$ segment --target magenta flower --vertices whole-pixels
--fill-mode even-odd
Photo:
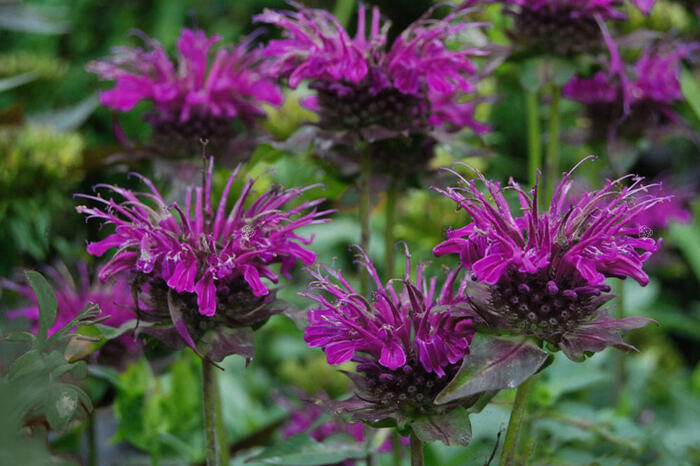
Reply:
[[[289,189],[273,188],[259,196],[253,196],[252,191],[255,180],[251,179],[245,183],[240,195],[227,211],[227,201],[240,165],[229,178],[217,207],[211,202],[212,158],[202,187],[188,188],[184,209],[176,203],[168,204],[150,181],[144,177],[137,175],[148,188],[148,192],[139,193],[109,185],[95,186],[122,199],[83,195],[77,196],[97,202],[98,207],[77,206],[77,212],[115,226],[114,231],[101,241],[88,244],[87,252],[99,257],[112,248],[117,252],[102,269],[99,276],[102,280],[124,273],[132,276],[136,287],[145,291],[152,301],[153,312],[165,311],[165,316],[174,320],[175,329],[188,345],[196,347],[190,334],[211,327],[247,327],[266,319],[270,315],[265,305],[274,297],[266,281],[277,283],[280,277],[271,267],[279,263],[279,272],[287,277],[298,262],[311,266],[317,256],[306,248],[313,240],[299,235],[296,231],[303,226],[327,222],[328,211],[319,212],[316,208],[323,200],[304,202],[295,207],[286,207],[290,202],[312,187]],[[183,314],[187,323],[175,318],[176,314]]]
[[[624,4],[624,0],[503,0],[499,1],[468,0],[462,5],[469,6],[480,3],[503,3],[506,13],[514,17],[514,24],[509,31],[511,38],[522,47],[535,52],[568,56],[600,48],[603,44],[599,21],[624,19],[626,16],[621,10]],[[656,0],[629,0],[645,14],[650,12]]]
[[[650,320],[638,317],[616,320],[599,307],[612,298],[606,278],[633,278],[644,286],[650,280],[642,268],[644,263],[658,247],[661,242],[644,236],[644,228],[635,222],[638,215],[667,199],[652,194],[649,186],[642,185],[642,179],[630,175],[614,181],[608,181],[604,188],[584,194],[577,202],[568,202],[567,195],[573,184],[569,173],[564,173],[548,209],[541,213],[534,189],[527,194],[512,179],[508,187],[520,197],[521,216],[513,216],[499,183],[489,181],[479,174],[478,179],[469,181],[459,177],[463,186],[436,190],[456,202],[473,219],[465,226],[447,233],[448,239],[434,248],[435,255],[459,254],[462,266],[470,272],[474,282],[471,300],[480,317],[491,325],[518,333],[535,336],[561,348],[571,360],[582,360],[585,353],[599,351],[610,345],[625,349],[633,348],[622,341],[619,331],[644,326]],[[491,200],[477,188],[483,182]],[[632,183],[626,187],[623,182],[630,179]]]
[[[567,97],[585,104],[590,110],[591,118],[597,126],[602,126],[601,130],[614,135],[621,122],[625,124],[626,132],[632,131],[636,134],[660,126],[665,122],[677,122],[678,118],[672,106],[683,99],[680,83],[680,68],[682,59],[686,57],[693,47],[684,45],[665,51],[658,48],[646,48],[634,66],[626,66],[621,60],[615,45],[608,36],[608,43],[611,53],[611,59],[607,70],[598,72],[590,78],[575,77],[570,80],[563,89],[563,94]]]
[[[340,271],[327,270],[328,277],[318,271],[312,273],[316,280],[304,295],[318,304],[308,312],[309,324],[303,337],[309,346],[323,348],[330,364],[340,364],[347,361],[357,361],[356,373],[348,374],[358,389],[357,395],[363,407],[352,412],[354,420],[376,420],[386,417],[402,418],[428,413],[433,414],[447,407],[438,407],[433,404],[435,397],[457,371],[469,348],[474,331],[471,318],[464,317],[466,280],[460,280],[456,292],[457,270],[449,272],[442,287],[437,291],[437,278],[425,278],[422,265],[418,267],[415,284],[410,281],[410,259],[408,253],[405,279],[381,283],[373,264],[361,249],[358,262],[365,267],[376,285],[376,290],[370,299],[361,296],[345,279]],[[401,283],[400,290],[396,291],[393,282]]]
[[[108,317],[101,324],[117,328],[134,319],[134,328],[136,316],[130,284],[121,276],[107,283],[91,280],[87,265],[79,261],[77,281],[64,264],[46,268],[45,272],[51,282],[57,297],[58,308],[55,322],[48,332],[49,337],[76,317],[91,303],[97,304],[102,311],[101,316]],[[38,328],[39,311],[35,296],[31,287],[7,280],[0,280],[0,287],[22,294],[30,304],[24,307],[7,311],[7,317],[12,318],[23,317],[29,319],[33,332]],[[125,356],[136,356],[140,346],[131,334],[125,334],[109,342],[98,351],[100,356],[119,354],[120,360]]]
[[[287,81],[290,87],[295,88],[304,81],[317,93],[304,103],[319,113],[322,128],[344,131],[361,131],[364,138],[371,141],[401,134],[424,134],[435,128],[458,129],[467,125],[480,134],[487,128],[473,119],[473,103],[463,99],[474,91],[478,78],[477,67],[469,57],[485,54],[476,48],[448,47],[447,42],[458,38],[459,34],[478,25],[457,20],[459,15],[453,13],[443,20],[433,20],[426,15],[408,27],[389,45],[388,36],[390,23],[381,17],[378,8],[374,7],[368,25],[366,7],[359,6],[357,33],[352,38],[331,14],[323,10],[309,9],[298,6],[297,10],[280,12],[267,10],[255,17],[255,21],[276,25],[282,29],[284,39],[270,41],[263,54],[272,59],[271,73]]]
[[[155,109],[148,117],[156,132],[172,144],[171,136],[176,135],[196,144],[201,137],[213,140],[229,137],[234,132],[233,119],[239,119],[247,125],[266,114],[261,106],[265,103],[279,105],[282,101],[281,92],[264,71],[264,60],[259,49],[252,48],[250,38],[244,38],[239,45],[219,48],[211,62],[209,55],[213,46],[221,40],[219,36],[207,37],[203,31],[183,29],[177,44],[179,54],[177,63],[172,62],[159,42],[144,36],[146,48],[117,47],[110,57],[89,64],[87,69],[103,79],[115,81],[115,88],[99,93],[102,104],[125,113],[142,101],[150,101]]]

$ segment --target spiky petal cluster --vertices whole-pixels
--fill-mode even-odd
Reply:
[[[331,278],[325,276],[319,271],[313,273],[315,280],[311,289],[322,293],[306,292],[305,296],[316,301],[320,306],[309,311],[308,315],[310,323],[305,332],[305,341],[312,347],[321,347],[326,352],[329,364],[338,364],[359,358],[361,354],[366,354],[385,368],[392,370],[401,369],[412,356],[420,362],[425,371],[434,373],[441,377],[445,375],[444,368],[461,360],[467,352],[473,332],[472,320],[451,314],[451,309],[465,304],[465,280],[461,281],[456,293],[454,289],[458,271],[450,271],[440,291],[436,292],[437,277],[429,279],[423,276],[423,266],[419,264],[415,286],[409,279],[411,259],[407,258],[406,275],[402,281],[402,289],[397,293],[392,283],[382,284],[373,264],[364,252],[360,250],[359,260],[373,279],[377,289],[371,300],[362,296],[345,280],[340,271],[327,270]]]
[[[312,187],[288,189],[273,188],[258,196],[252,194],[254,178],[247,181],[238,197],[227,212],[227,201],[240,166],[229,177],[218,205],[213,205],[211,199],[213,161],[210,161],[203,187],[188,188],[184,209],[176,203],[167,204],[150,180],[137,174],[150,191],[141,193],[109,185],[98,185],[95,189],[103,189],[110,197],[78,195],[97,203],[98,207],[77,206],[78,212],[107,224],[114,224],[115,231],[102,240],[88,244],[87,249],[91,255],[100,256],[115,248],[116,253],[100,272],[101,280],[126,272],[160,280],[175,293],[196,293],[196,304],[200,315],[213,316],[225,303],[225,296],[241,288],[256,297],[268,295],[269,289],[262,279],[277,283],[278,275],[270,268],[274,264],[281,264],[281,273],[286,277],[299,261],[307,265],[314,264],[316,255],[304,247],[313,241],[297,235],[296,230],[304,226],[328,221],[316,208],[323,199],[302,203],[294,208],[286,205]]]
[[[442,20],[432,20],[425,16],[405,29],[392,44],[388,44],[389,22],[381,18],[379,10],[374,7],[368,25],[366,8],[362,4],[359,8],[357,32],[354,37],[350,36],[336,18],[324,10],[308,9],[298,6],[296,11],[279,12],[267,10],[255,17],[255,21],[276,25],[282,29],[284,38],[270,41],[263,53],[274,60],[271,71],[277,76],[288,80],[290,87],[295,88],[303,81],[308,81],[317,95],[306,104],[320,113],[322,126],[340,130],[371,129],[377,133],[423,133],[433,127],[471,127],[480,133],[486,128],[472,118],[473,102],[464,102],[463,96],[473,91],[477,77],[477,68],[469,56],[482,54],[478,49],[461,47],[456,49],[447,46],[447,42],[475,24],[454,21],[458,15],[453,14]]]
[[[107,283],[102,283],[96,280],[91,280],[87,265],[83,262],[79,262],[77,280],[64,264],[59,264],[55,267],[48,267],[44,270],[52,283],[57,299],[58,306],[55,324],[48,330],[48,336],[52,335],[76,317],[91,303],[97,304],[100,308],[103,316],[108,317],[102,324],[117,328],[129,321],[136,318],[135,308],[129,284],[122,276]],[[34,293],[30,287],[7,280],[0,280],[0,287],[17,292],[25,297],[32,304],[6,312],[9,318],[23,317],[29,319],[34,330],[38,326],[39,316],[39,311]],[[132,335],[123,335],[114,341],[124,350],[131,354],[137,350],[139,345]]]
[[[424,278],[422,265],[418,267],[415,285],[409,278],[410,262],[407,251],[406,275],[403,280],[394,280],[402,285],[398,293],[391,282],[382,284],[372,263],[364,252],[360,251],[358,261],[367,271],[377,287],[371,298],[360,295],[346,280],[340,271],[327,270],[328,276],[319,271],[314,272],[315,281],[304,295],[319,303],[308,312],[309,323],[304,336],[308,346],[323,348],[330,364],[339,364],[351,360],[359,363],[355,373],[348,374],[356,385],[359,399],[370,404],[366,407],[371,416],[388,416],[397,413],[434,412],[434,398],[456,372],[461,361],[468,352],[473,333],[472,319],[464,316],[466,282],[461,280],[455,292],[458,271],[449,272],[441,289],[436,290],[437,278]]]
[[[586,52],[602,45],[602,37],[598,21],[625,19],[625,14],[620,10],[625,1],[619,0],[501,0],[506,12],[514,17],[515,23],[509,32],[512,38],[523,47],[537,52],[552,53],[563,56]],[[632,0],[629,1],[646,14],[651,10],[656,0]],[[478,3],[481,0],[468,0],[467,5]]]
[[[621,120],[635,123],[643,130],[655,122],[657,127],[661,121],[676,121],[677,117],[672,106],[683,98],[680,83],[680,72],[681,62],[694,47],[681,45],[665,51],[654,47],[646,48],[634,66],[626,66],[621,60],[615,44],[608,37],[608,45],[611,51],[611,60],[607,70],[600,71],[588,78],[574,77],[564,86],[563,95],[586,105],[591,109],[592,118],[598,123],[604,119],[604,126],[617,125]]]
[[[680,189],[659,182],[653,192],[658,196],[669,200],[661,204],[655,205],[639,213],[635,218],[635,222],[643,228],[648,229],[648,234],[652,234],[660,230],[664,230],[672,223],[690,223],[692,219],[692,213],[688,207],[690,199],[692,199],[692,192],[687,189]]]
[[[246,120],[263,114],[261,103],[281,104],[281,93],[274,83],[266,77],[261,67],[261,56],[259,50],[251,50],[250,39],[244,39],[239,46],[220,48],[210,64],[208,56],[213,45],[220,41],[220,36],[207,37],[203,31],[183,29],[177,44],[179,53],[177,65],[172,62],[160,43],[153,39],[145,37],[147,48],[116,48],[112,56],[90,64],[87,69],[104,79],[115,81],[115,88],[100,93],[100,99],[102,103],[119,111],[129,111],[140,101],[151,101],[158,112],[183,122],[206,116],[231,118],[238,117]]]
[[[607,294],[611,289],[604,282],[607,277],[625,278],[630,276],[644,286],[650,280],[641,267],[661,242],[644,236],[645,229],[635,222],[635,217],[665,199],[652,194],[639,178],[628,176],[607,183],[602,189],[587,193],[573,203],[566,196],[573,182],[565,172],[547,211],[539,211],[535,189],[526,194],[512,179],[508,187],[519,194],[521,214],[516,217],[511,211],[501,186],[480,176],[474,181],[459,177],[463,186],[436,190],[454,201],[469,214],[472,223],[447,233],[448,239],[434,248],[435,255],[459,254],[463,268],[469,270],[477,284],[473,287],[480,292],[472,295],[476,308],[487,322],[516,332],[537,336],[559,346],[573,359],[580,359],[585,351],[598,351],[608,345],[625,346],[615,331],[645,325],[646,319],[633,318],[616,321],[599,309],[611,296]],[[480,183],[485,186],[488,196],[478,189]],[[624,181],[632,178],[632,184],[625,186]]]

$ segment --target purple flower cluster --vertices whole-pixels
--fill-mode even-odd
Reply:
[[[461,279],[455,292],[458,271],[449,272],[441,289],[437,290],[437,278],[425,278],[422,265],[418,267],[415,284],[410,281],[410,258],[407,251],[406,276],[400,281],[401,289],[397,292],[392,281],[382,284],[372,263],[365,253],[360,250],[358,262],[366,269],[376,285],[371,301],[361,295],[349,284],[340,271],[328,270],[328,277],[317,270],[313,275],[316,280],[304,295],[319,304],[308,312],[309,324],[303,337],[309,346],[323,348],[330,364],[339,364],[351,360],[359,363],[352,379],[363,394],[361,398],[377,405],[379,409],[388,412],[409,412],[434,409],[433,399],[456,372],[461,361],[468,352],[474,331],[472,319],[464,316],[466,281]]]
[[[681,60],[686,57],[691,50],[691,46],[681,45],[665,51],[655,47],[646,48],[636,63],[627,67],[622,61],[614,43],[607,37],[611,53],[611,59],[607,70],[600,71],[588,78],[574,77],[564,86],[563,93],[567,98],[581,102],[589,107],[595,121],[604,121],[605,126],[612,127],[621,121],[625,121],[641,131],[654,126],[659,126],[664,121],[678,121],[672,105],[683,99],[680,83],[680,72]]]
[[[202,187],[188,188],[184,209],[176,203],[168,204],[149,179],[138,175],[150,191],[141,193],[109,185],[97,185],[96,189],[105,188],[107,193],[121,197],[119,201],[111,197],[78,195],[98,203],[98,207],[77,206],[78,212],[107,224],[113,224],[116,230],[101,241],[90,243],[87,248],[90,254],[101,256],[113,248],[117,252],[101,270],[99,278],[104,279],[124,273],[132,274],[135,285],[146,285],[146,291],[154,301],[151,305],[155,310],[173,308],[172,301],[174,295],[184,301],[185,313],[191,320],[199,315],[207,318],[214,316],[227,319],[224,326],[255,324],[253,311],[264,306],[271,290],[261,279],[276,283],[279,275],[270,267],[279,263],[281,275],[287,276],[299,261],[310,266],[317,256],[305,247],[313,241],[297,234],[296,230],[304,226],[326,222],[328,211],[319,212],[316,208],[323,200],[304,202],[295,207],[286,207],[289,203],[313,186],[295,189],[273,188],[258,196],[253,197],[254,178],[245,183],[239,196],[227,212],[227,201],[240,166],[229,177],[218,205],[214,206],[211,201],[213,160],[211,160]],[[187,332],[178,327],[178,331],[188,344],[194,346]]]
[[[252,48],[250,38],[244,38],[238,46],[219,47],[212,62],[210,58],[212,46],[221,40],[219,36],[208,37],[200,30],[183,29],[177,44],[179,53],[177,64],[171,61],[161,44],[152,38],[144,37],[146,48],[117,47],[111,56],[88,65],[88,69],[103,79],[115,81],[114,88],[100,93],[101,103],[118,111],[128,111],[141,101],[152,102],[154,109],[144,117],[152,126],[153,150],[168,156],[190,156],[197,151],[199,140],[207,139],[214,151],[222,157],[231,155],[234,140],[242,133],[233,120],[240,121],[250,129],[257,119],[265,116],[262,104],[281,105],[282,93],[265,71],[265,61],[259,48]]]
[[[509,33],[514,42],[529,50],[565,56],[586,52],[602,46],[600,22],[608,20],[619,20],[627,17],[620,9],[625,3],[621,0],[503,0],[499,3],[505,4],[505,12],[512,16],[515,22]],[[630,0],[645,14],[649,13],[656,0]],[[468,0],[464,6],[469,6],[480,2],[480,0]]]
[[[458,254],[463,267],[470,271],[475,282],[472,302],[480,316],[490,324],[541,338],[561,347],[570,358],[580,360],[586,351],[598,351],[609,345],[625,347],[616,331],[644,325],[647,321],[638,317],[616,321],[598,308],[612,297],[605,282],[608,277],[624,278],[631,277],[644,286],[650,280],[641,267],[661,242],[644,236],[645,229],[634,220],[641,214],[666,199],[651,194],[649,186],[642,185],[642,179],[628,176],[607,183],[604,188],[584,194],[577,202],[567,201],[567,195],[573,184],[569,173],[564,173],[547,211],[539,211],[536,189],[527,194],[512,179],[508,187],[519,195],[521,216],[513,216],[501,186],[479,175],[475,181],[459,177],[463,186],[436,190],[457,203],[472,219],[468,225],[448,232],[446,241],[435,247],[435,255]],[[477,188],[480,182],[485,186],[490,199]],[[624,181],[632,178],[632,184],[625,186]]]
[[[410,358],[416,358],[425,371],[441,377],[445,375],[445,367],[459,362],[468,352],[469,343],[473,334],[472,320],[451,314],[453,308],[464,304],[466,283],[463,279],[455,294],[454,287],[457,277],[457,270],[449,273],[439,293],[435,290],[437,278],[428,279],[423,276],[423,265],[418,266],[416,285],[409,281],[410,265],[408,257],[406,275],[402,283],[402,288],[398,294],[391,283],[382,284],[373,264],[364,252],[360,251],[360,263],[365,267],[375,283],[377,289],[372,302],[367,301],[345,280],[340,271],[327,270],[336,283],[319,272],[312,273],[316,280],[311,288],[326,293],[331,299],[320,293],[306,292],[305,296],[316,301],[321,306],[308,311],[310,324],[305,330],[305,339],[309,346],[324,348],[330,364],[340,364],[347,361],[363,359],[359,352],[370,356],[383,367],[392,370],[400,369],[407,364]]]
[[[104,79],[115,81],[115,88],[100,93],[100,99],[103,104],[119,111],[128,111],[141,101],[152,101],[158,113],[183,122],[206,116],[229,118],[239,117],[245,120],[264,114],[260,104],[265,103],[280,105],[282,98],[280,91],[262,70],[260,50],[251,50],[250,40],[244,39],[239,46],[219,49],[212,64],[208,65],[210,48],[222,39],[218,36],[207,37],[201,30],[183,29],[177,44],[179,53],[177,65],[172,62],[160,43],[153,39],[145,37],[147,49],[122,47],[116,48],[112,56],[90,64],[87,69]]]
[[[469,57],[484,54],[476,48],[450,48],[446,43],[475,24],[453,21],[459,18],[455,13],[442,20],[431,20],[427,15],[411,25],[389,46],[388,41],[389,22],[381,17],[378,8],[373,8],[368,25],[366,8],[362,4],[359,8],[357,33],[351,36],[328,11],[298,7],[296,11],[279,12],[267,10],[255,17],[255,21],[276,25],[283,30],[284,39],[270,41],[263,53],[273,60],[270,72],[286,80],[293,89],[306,80],[317,95],[305,103],[320,113],[322,126],[343,130],[372,128],[376,135],[382,132],[399,133],[423,133],[432,127],[470,127],[481,133],[487,128],[473,119],[473,102],[464,102],[463,96],[474,91],[478,68]]]
[[[45,271],[52,283],[57,299],[58,306],[56,320],[52,327],[48,329],[48,336],[52,335],[76,317],[91,303],[97,304],[102,312],[102,316],[108,317],[102,324],[117,328],[136,318],[135,307],[129,284],[123,277],[119,277],[107,283],[102,283],[96,280],[91,280],[87,265],[83,262],[79,262],[77,281],[64,264],[59,264],[55,267],[48,267]],[[0,287],[14,291],[24,296],[31,304],[23,307],[7,311],[7,316],[11,318],[25,317],[31,322],[33,332],[38,327],[39,311],[35,296],[31,287],[7,280],[0,280]],[[132,335],[122,335],[102,349],[101,352],[107,351],[116,343],[119,347],[121,353],[133,354],[138,351],[139,345]]]

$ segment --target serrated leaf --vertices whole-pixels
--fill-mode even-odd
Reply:
[[[26,270],[25,275],[31,286],[35,294],[39,310],[39,318],[37,334],[38,341],[42,342],[46,341],[48,329],[53,325],[56,319],[58,304],[56,296],[52,288],[43,276],[36,271]]]
[[[550,355],[526,340],[516,341],[477,335],[470,346],[470,353],[464,360],[460,369],[455,377],[438,395],[435,400],[435,404],[443,404],[480,393],[505,389],[515,388],[534,374],[547,360]]]
[[[288,438],[264,450],[259,454],[250,458],[245,462],[259,462],[265,464],[285,465],[289,466],[304,465],[312,466],[338,463],[348,459],[356,459],[365,457],[367,453],[362,443],[356,441],[352,436],[345,434],[336,434],[329,437],[324,442],[318,442],[305,434],[300,434]]]
[[[472,437],[471,424],[466,409],[460,407],[449,412],[438,416],[424,416],[412,422],[411,427],[416,436],[423,442],[427,442],[440,441],[447,445],[458,445],[467,446],[471,441]]]
[[[78,394],[74,388],[66,384],[62,384],[56,389],[51,391],[48,395],[45,405],[45,412],[46,418],[52,430],[59,432],[65,431],[79,406],[78,399]]]

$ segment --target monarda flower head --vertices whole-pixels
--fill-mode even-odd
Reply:
[[[122,276],[105,283],[92,279],[85,262],[78,262],[77,269],[78,273],[75,277],[64,264],[60,263],[53,267],[47,267],[44,271],[56,294],[58,306],[54,325],[48,329],[48,337],[65,326],[92,303],[97,304],[101,310],[102,324],[119,329],[125,332],[134,328],[136,323],[135,307],[129,283]],[[131,357],[137,357],[140,345],[131,334],[123,334],[117,338],[109,341],[94,355],[96,360],[102,364],[118,365]],[[0,280],[0,287],[22,294],[30,304],[23,307],[7,311],[7,317],[12,318],[24,317],[29,320],[34,332],[38,326],[39,310],[35,295],[30,286],[7,280]],[[134,325],[128,325],[131,320]]]
[[[291,89],[306,81],[315,94],[303,102],[318,113],[320,127],[351,139],[358,133],[363,140],[371,142],[405,136],[424,137],[436,129],[459,129],[468,126],[479,134],[488,128],[473,118],[474,100],[464,100],[474,91],[479,72],[471,57],[485,54],[480,49],[448,46],[449,41],[457,41],[463,32],[478,25],[459,20],[461,14],[452,14],[441,20],[429,19],[430,11],[406,29],[390,44],[388,37],[390,22],[382,18],[377,7],[373,8],[369,20],[365,5],[359,6],[357,30],[353,38],[333,16],[325,10],[308,9],[298,5],[296,11],[266,11],[255,17],[255,21],[276,25],[282,29],[283,39],[270,41],[263,53],[273,60],[270,72],[287,81]],[[388,154],[387,166],[397,166],[395,153]]]
[[[605,138],[622,131],[622,136],[635,138],[651,130],[657,129],[668,123],[677,123],[679,118],[673,109],[674,104],[683,100],[680,82],[681,61],[697,46],[677,45],[670,49],[662,47],[647,47],[634,65],[627,65],[621,59],[615,44],[608,37],[608,43],[611,53],[611,59],[607,69],[587,78],[573,77],[562,90],[565,97],[582,103],[588,107],[594,136]]]
[[[460,402],[438,406],[434,404],[435,398],[457,372],[463,358],[467,355],[474,331],[472,319],[464,316],[466,281],[457,279],[458,270],[448,272],[443,285],[438,290],[436,277],[424,277],[422,265],[418,267],[416,281],[410,281],[410,260],[407,253],[406,276],[401,280],[393,280],[382,285],[374,265],[361,249],[358,261],[366,268],[377,288],[371,297],[362,296],[346,281],[341,272],[328,269],[326,275],[319,270],[313,273],[315,280],[304,295],[317,303],[308,313],[309,322],[304,337],[309,346],[323,348],[330,364],[340,364],[347,361],[357,362],[356,370],[348,375],[356,386],[355,398],[347,401],[336,402],[337,412],[349,414],[354,422],[365,421],[373,423],[389,419],[401,424],[424,417],[439,416],[459,406]]]
[[[621,10],[625,2],[621,0],[503,0],[499,2],[505,6],[505,12],[514,18],[514,25],[509,30],[510,37],[519,47],[533,52],[569,56],[601,48],[603,43],[599,21],[624,19],[626,16]],[[629,0],[646,14],[652,9],[656,0]],[[469,0],[464,3],[468,6],[481,2],[483,0]]]
[[[252,47],[250,38],[244,38],[239,45],[219,48],[212,61],[209,56],[211,48],[222,39],[218,36],[207,37],[201,30],[183,29],[177,44],[179,54],[177,63],[173,63],[160,43],[144,35],[145,48],[118,47],[110,57],[89,64],[87,69],[103,79],[115,81],[115,88],[99,93],[102,104],[122,112],[130,111],[140,101],[150,101],[154,109],[147,117],[153,128],[155,147],[160,147],[167,152],[180,150],[189,155],[195,152],[201,138],[209,140],[215,150],[224,150],[240,130],[235,126],[236,119],[249,127],[259,118],[264,116],[263,104],[279,105],[282,101],[281,91],[264,72],[264,60],[259,50]]]
[[[272,267],[278,263],[281,275],[288,276],[298,262],[311,266],[317,256],[306,248],[314,239],[301,237],[295,230],[308,225],[327,222],[327,211],[319,212],[316,208],[324,199],[304,202],[295,207],[288,204],[312,187],[286,189],[274,187],[258,196],[253,195],[254,178],[245,183],[239,196],[227,211],[227,202],[240,165],[229,177],[218,205],[213,205],[211,199],[213,159],[211,159],[201,187],[188,188],[184,208],[176,203],[168,204],[148,178],[137,175],[148,188],[148,192],[136,192],[109,185],[97,185],[98,196],[77,195],[97,203],[97,207],[77,206],[77,212],[115,226],[114,231],[101,241],[88,244],[87,252],[99,257],[112,248],[117,252],[100,271],[101,280],[124,273],[130,276],[136,291],[146,294],[150,310],[141,316],[175,330],[179,339],[195,349],[206,340],[212,358],[218,360],[233,352],[248,351],[244,356],[251,357],[247,332],[226,332],[230,329],[245,329],[262,323],[275,311],[268,306],[275,296],[263,279],[276,284],[280,278]],[[203,336],[210,330],[216,331],[219,338],[232,337],[227,343]]]
[[[573,183],[569,173],[564,173],[563,178],[556,190],[548,210],[540,211],[535,188],[528,194],[511,179],[508,188],[519,195],[521,211],[519,216],[513,215],[504,195],[505,189],[481,176],[469,181],[460,176],[462,186],[436,190],[454,201],[470,215],[472,223],[447,233],[448,239],[433,249],[437,256],[453,253],[459,255],[463,267],[471,273],[473,281],[469,295],[476,311],[487,324],[506,331],[536,337],[562,349],[571,360],[582,360],[586,353],[599,351],[610,345],[625,349],[633,348],[622,341],[619,331],[643,327],[650,320],[636,316],[615,321],[601,306],[612,298],[606,278],[633,278],[644,286],[650,280],[641,267],[661,242],[644,236],[645,228],[635,221],[637,216],[665,199],[651,193],[641,180],[631,175],[607,183],[602,189],[584,194],[575,202],[568,202],[567,195]],[[478,189],[479,182],[485,186],[489,197]],[[623,183],[631,179],[630,186]]]

